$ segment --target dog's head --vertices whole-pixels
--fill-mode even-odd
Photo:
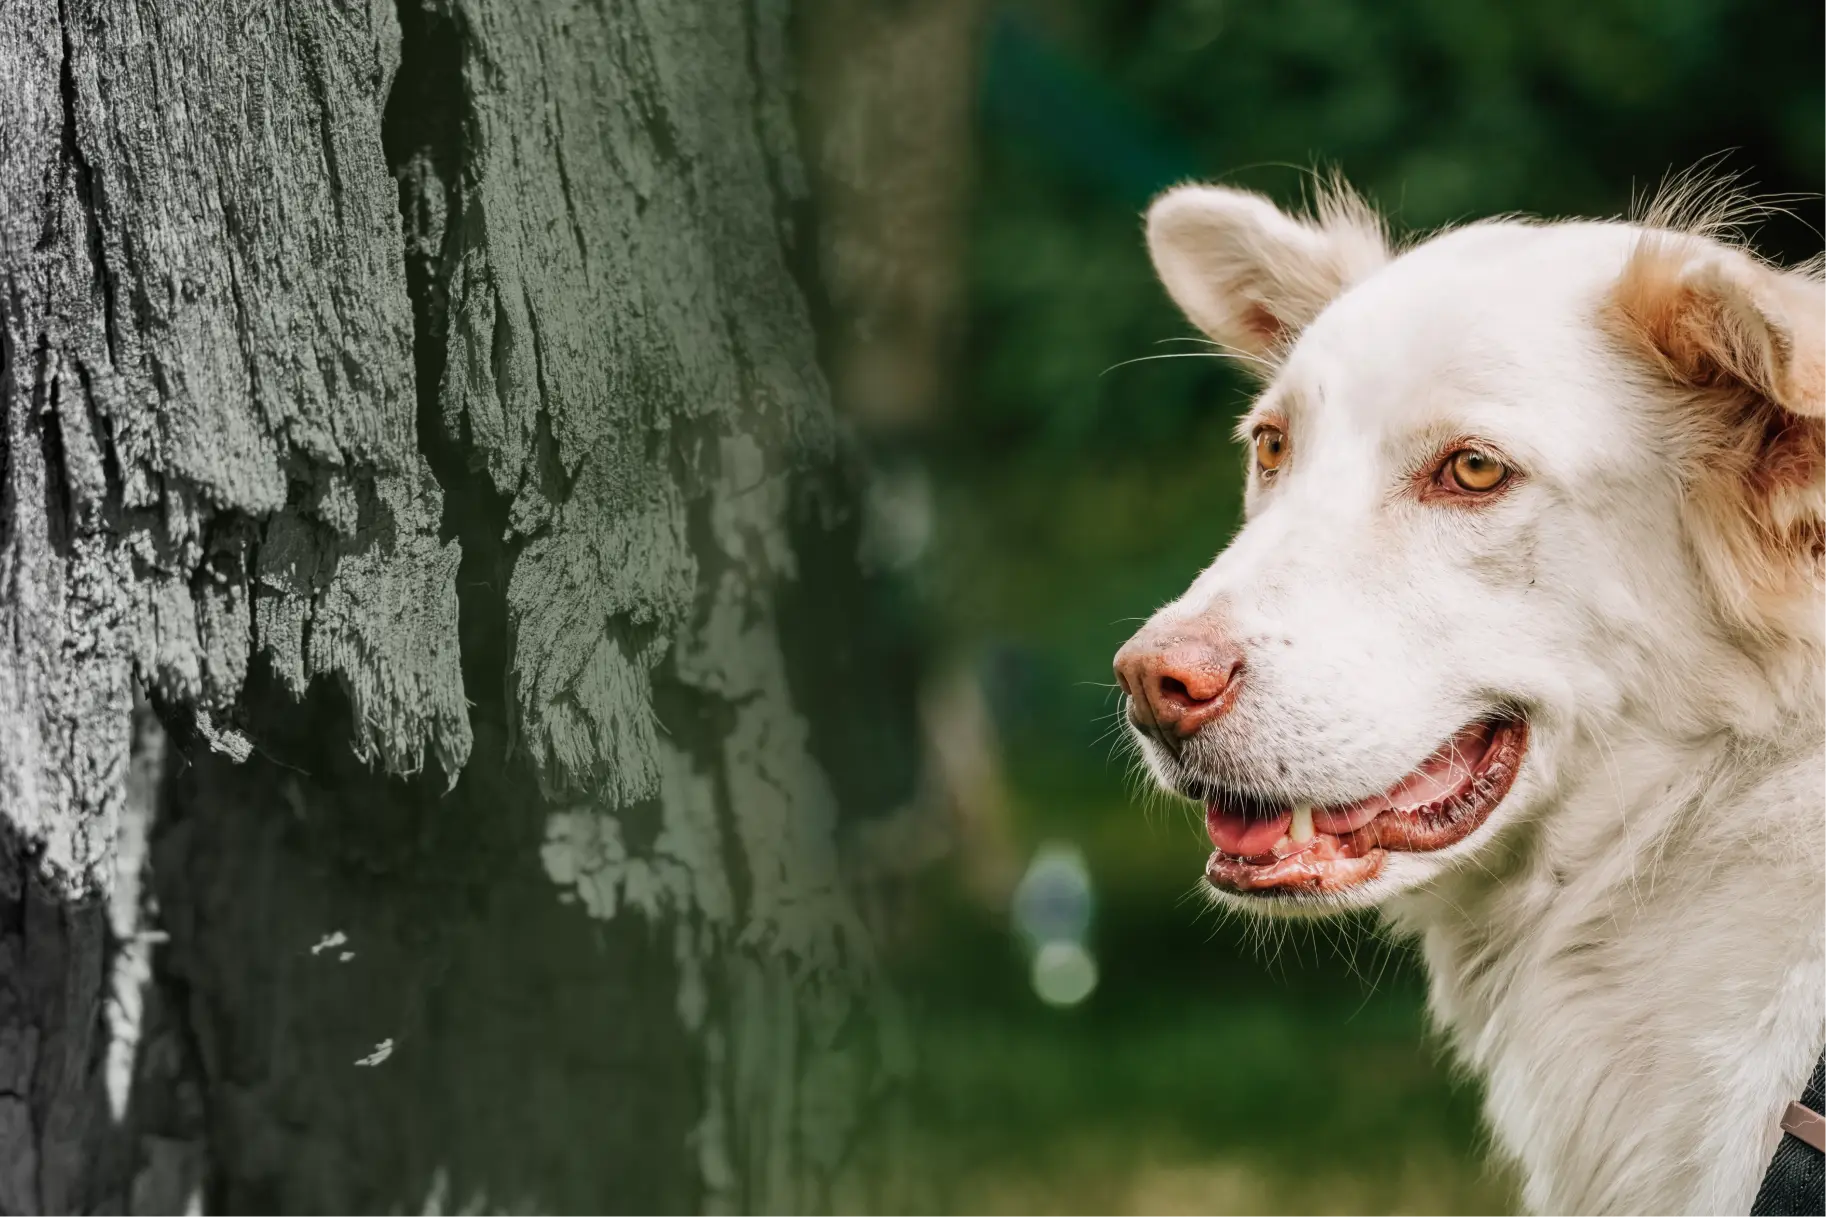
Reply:
[[[1642,725],[1671,738],[1770,730],[1816,694],[1821,641],[1826,309],[1814,274],[1779,270],[1691,223],[1489,223],[1451,231],[1394,254],[1370,211],[1347,197],[1329,199],[1312,219],[1289,216],[1258,195],[1191,185],[1166,193],[1147,214],[1148,245],[1161,280],[1194,325],[1261,372],[1266,385],[1238,429],[1249,465],[1245,525],[1215,561],[1122,648],[1115,662],[1134,734],[1160,784],[1204,805],[1214,846],[1206,877],[1221,896],[1284,909],[1368,905],[1464,863],[1512,825],[1546,816],[1581,751]]]

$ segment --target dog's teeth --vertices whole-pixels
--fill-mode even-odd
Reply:
[[[1304,844],[1312,840],[1315,835],[1312,816],[1312,808],[1310,804],[1302,804],[1294,807],[1290,835],[1293,844]]]

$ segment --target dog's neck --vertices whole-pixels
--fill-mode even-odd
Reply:
[[[1816,708],[1776,739],[1751,740],[1725,731],[1701,740],[1673,738],[1648,728],[1586,733],[1570,751],[1547,811],[1461,875],[1395,902],[1386,912],[1397,928],[1419,938],[1429,970],[1431,1011],[1462,1060],[1482,1077],[1492,1130],[1522,1168],[1526,1203],[1539,1212],[1747,1211],[1775,1142],[1777,1114],[1799,1092],[1826,1035],[1826,930],[1822,927],[1826,801],[1820,781],[1826,758]]]

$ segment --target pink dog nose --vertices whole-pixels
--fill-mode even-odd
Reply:
[[[1206,622],[1173,623],[1165,628],[1147,625],[1118,651],[1113,665],[1120,684],[1130,698],[1130,719],[1145,729],[1184,738],[1228,712],[1236,700],[1243,663],[1242,651],[1219,628]]]

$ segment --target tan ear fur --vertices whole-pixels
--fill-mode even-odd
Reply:
[[[1260,195],[1224,187],[1185,185],[1167,191],[1150,206],[1146,221],[1148,249],[1157,273],[1171,297],[1195,326],[1224,346],[1272,367],[1295,337],[1344,289],[1386,263],[1390,254],[1382,228],[1373,211],[1339,182],[1322,192],[1314,218],[1292,217]]]
[[[1826,300],[1820,282],[1800,273],[1777,270],[1741,251],[1703,237],[1650,233],[1639,243],[1616,287],[1616,301],[1673,379],[1690,388],[1732,388],[1754,391],[1790,413],[1818,418],[1826,409]]]
[[[1826,289],[1813,273],[1776,269],[1741,249],[1701,234],[1645,232],[1614,288],[1608,306],[1609,320],[1636,352],[1647,357],[1671,391],[1673,436],[1686,483],[1688,522],[1697,551],[1727,611],[1753,632],[1821,639],[1822,590],[1826,585]]]

